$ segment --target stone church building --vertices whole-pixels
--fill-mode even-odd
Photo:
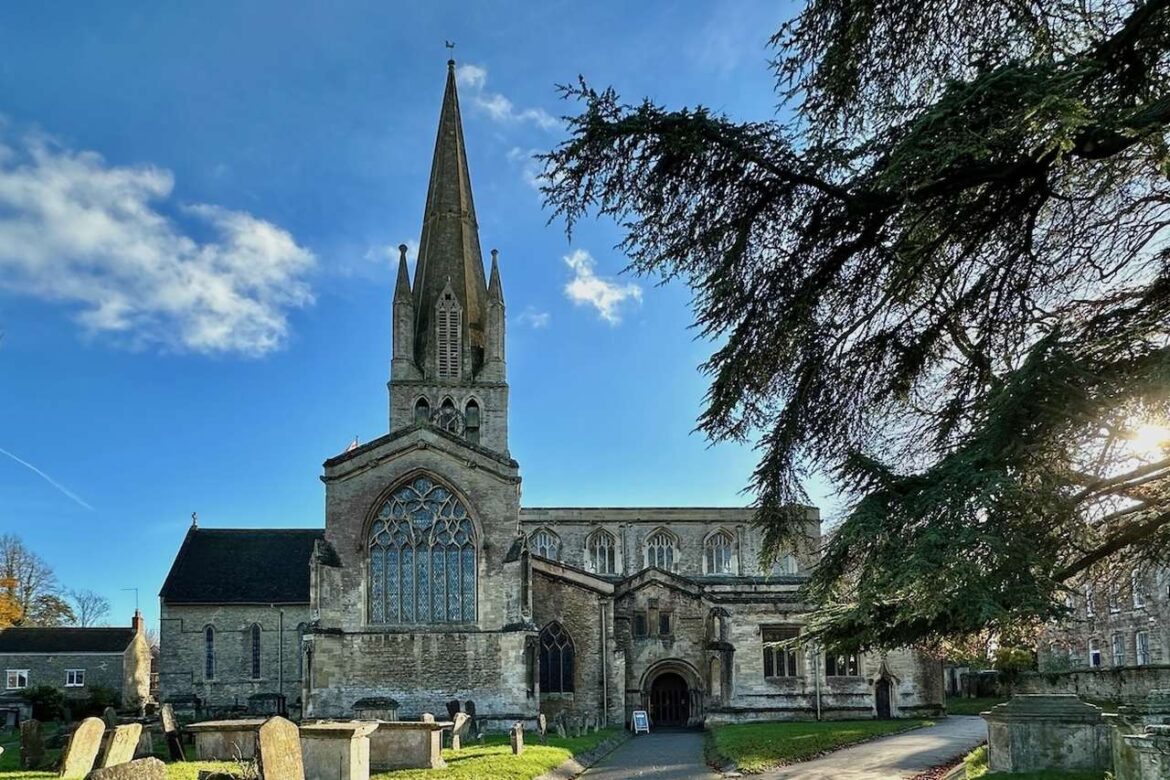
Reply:
[[[784,648],[782,641],[799,635],[804,608],[795,595],[815,557],[820,531],[818,510],[807,508],[808,547],[791,550],[769,571],[759,565],[760,537],[748,508],[521,508],[521,469],[509,450],[505,296],[496,251],[484,271],[452,61],[448,69],[414,279],[410,276],[403,246],[393,298],[388,433],[324,462],[325,530],[234,530],[191,527],[161,592],[160,688],[163,701],[192,699],[214,707],[245,705],[251,697],[282,693],[308,717],[343,717],[391,698],[402,718],[440,711],[449,700],[474,701],[479,718],[489,729],[561,711],[596,716],[613,725],[627,722],[634,709],[646,709],[657,725],[693,725],[746,719],[892,717],[937,713],[943,706],[940,662],[910,651],[858,657]]]

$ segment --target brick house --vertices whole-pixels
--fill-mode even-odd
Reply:
[[[136,611],[130,627],[13,627],[0,630],[0,671],[3,675],[1,693],[8,699],[18,699],[24,690],[42,686],[58,687],[69,698],[85,698],[92,688],[100,686],[117,692],[123,705],[130,706],[147,701],[150,695],[151,651],[145,635],[143,617]]]

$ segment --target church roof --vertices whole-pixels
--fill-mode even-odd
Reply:
[[[134,628],[112,627],[79,628],[75,627],[13,627],[0,630],[0,654],[45,653],[123,653],[136,636]]]
[[[324,541],[324,529],[202,529],[193,527],[189,530],[160,592],[163,601],[169,604],[279,604],[308,603],[310,594],[310,562],[319,541]]]
[[[457,95],[455,62],[448,61],[448,70],[423,220],[413,292],[416,321],[415,339],[416,361],[423,364],[432,328],[432,314],[435,303],[449,280],[463,310],[463,343],[476,347],[483,347],[487,297],[487,290]]]

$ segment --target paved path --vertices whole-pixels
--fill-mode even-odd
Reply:
[[[702,752],[703,734],[699,731],[665,731],[638,735],[628,741],[581,776],[590,780],[624,780],[628,778],[642,778],[646,780],[713,780],[720,777],[704,765]]]
[[[884,738],[850,748],[841,749],[818,759],[785,767],[756,777],[777,780],[795,778],[802,780],[881,780],[897,778],[908,778],[971,750],[987,738],[986,722],[978,716],[950,716],[934,726]]]

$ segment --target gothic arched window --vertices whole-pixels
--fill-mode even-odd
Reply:
[[[251,679],[260,679],[261,675],[261,627],[257,624],[253,624],[250,629],[251,669]]]
[[[465,409],[464,420],[465,439],[472,444],[479,444],[480,440],[480,408],[478,404],[475,400],[469,400],[466,405]]]
[[[462,310],[452,290],[448,287],[442,292],[436,305],[436,356],[438,376],[441,379],[459,379],[461,372],[461,337],[462,333],[461,322]]]
[[[214,679],[216,666],[215,659],[215,629],[211,626],[207,626],[204,631],[205,649],[205,678],[209,680]]]
[[[536,555],[552,560],[559,560],[559,555],[560,541],[556,534],[546,529],[539,529],[530,536],[529,544],[531,552]]]
[[[377,513],[369,534],[370,622],[377,624],[403,624],[471,622],[476,619],[477,554],[474,527],[465,507],[449,490],[424,477],[418,477],[394,491]]]
[[[539,635],[539,671],[541,691],[545,693],[570,693],[574,691],[574,648],[570,635],[555,621],[546,625]]]
[[[704,546],[704,565],[706,574],[724,574],[731,573],[732,569],[734,541],[730,533],[720,530],[708,537]]]
[[[430,405],[426,398],[419,398],[416,402],[414,409],[414,420],[415,424],[425,424],[430,422],[431,413],[430,410]]]
[[[657,567],[666,571],[674,571],[677,557],[677,551],[674,537],[668,532],[664,530],[658,530],[648,537],[645,545],[646,561],[646,567]]]
[[[587,543],[587,548],[589,563],[592,571],[598,574],[615,574],[617,570],[616,563],[616,541],[613,535],[603,529],[599,529],[590,536]]]

